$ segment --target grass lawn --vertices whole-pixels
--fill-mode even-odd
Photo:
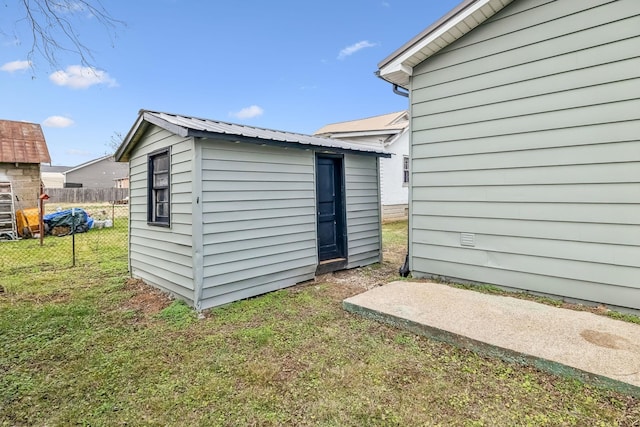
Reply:
[[[591,426],[640,425],[640,401],[618,393],[591,388],[576,381],[487,358],[349,314],[341,309],[342,299],[394,278],[405,251],[406,223],[391,223],[384,226],[385,260],[384,264],[319,277],[316,281],[212,310],[199,320],[190,309],[139,282],[127,278],[127,258],[117,251],[110,251],[98,261],[87,257],[75,268],[15,268],[0,277],[0,425],[223,425],[284,425],[367,426],[371,425],[554,426],[560,425]]]

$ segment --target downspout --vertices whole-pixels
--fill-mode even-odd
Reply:
[[[409,261],[409,221],[408,217],[407,226],[407,253],[405,257],[405,260],[403,264],[399,269],[399,275],[402,277],[406,277],[410,274]],[[401,91],[399,85],[393,83],[393,92],[398,95],[409,98],[409,92]],[[408,184],[411,185],[411,183]]]
[[[410,93],[399,90],[400,86],[396,84],[393,84],[393,92],[398,95],[409,98],[409,94]]]

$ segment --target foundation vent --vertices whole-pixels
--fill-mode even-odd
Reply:
[[[460,242],[461,246],[471,247],[475,247],[475,234],[471,233],[461,233],[460,238]]]

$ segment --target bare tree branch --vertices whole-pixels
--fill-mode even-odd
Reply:
[[[58,53],[63,52],[68,52],[78,55],[81,65],[91,67],[94,60],[92,49],[83,42],[74,21],[83,18],[89,18],[104,27],[112,44],[117,28],[127,26],[124,22],[112,17],[99,0],[18,0],[23,9],[24,15],[15,22],[24,22],[30,30],[31,38],[31,46],[26,58],[32,63],[34,58],[37,54],[42,56],[50,66],[54,68],[58,66]]]
[[[124,140],[125,136],[122,132],[116,131],[114,131],[110,138],[110,142],[106,144],[109,150],[110,155],[111,154],[115,153]]]

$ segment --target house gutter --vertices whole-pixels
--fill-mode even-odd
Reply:
[[[392,87],[393,93],[394,93],[401,96],[409,98],[409,93],[404,91],[399,90],[400,86],[397,84],[393,84],[393,89]]]

